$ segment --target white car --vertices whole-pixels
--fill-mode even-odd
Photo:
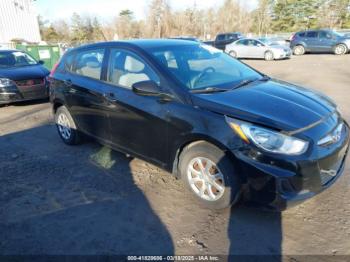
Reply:
[[[236,58],[262,58],[269,61],[273,60],[289,58],[291,57],[292,53],[291,49],[287,46],[271,44],[267,42],[268,43],[264,43],[256,39],[244,38],[246,39],[241,39],[234,42],[226,46],[225,52]]]

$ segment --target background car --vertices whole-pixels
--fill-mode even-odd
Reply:
[[[247,39],[241,39],[231,44],[226,46],[225,52],[236,58],[262,58],[268,61],[278,59],[290,58],[292,53],[290,48],[286,46],[275,45],[268,43],[264,43],[258,40],[246,38]]]
[[[291,40],[291,47],[295,55],[302,55],[307,52],[311,53],[328,52],[332,52],[337,55],[343,55],[347,53],[350,49],[350,38],[342,35],[334,31],[330,30],[309,30],[307,31],[298,32],[294,35]]]
[[[25,52],[16,50],[0,50],[0,104],[7,104],[13,102],[47,98],[49,97],[47,76],[51,73],[43,66],[43,62],[37,61]]]
[[[232,33],[222,33],[217,35],[215,39],[215,41],[209,41],[205,42],[206,44],[214,46],[216,48],[224,51],[227,45],[232,43],[244,37],[240,32],[234,32]]]

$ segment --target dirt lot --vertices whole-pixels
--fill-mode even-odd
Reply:
[[[162,170],[140,160],[128,158],[92,142],[76,147],[68,147],[61,142],[52,123],[52,117],[49,103],[22,103],[0,108],[0,254],[207,254],[282,254],[291,256],[302,255],[348,255],[350,260],[350,170],[348,164],[344,175],[332,188],[303,204],[281,214],[264,212],[244,207],[238,207],[220,212],[216,212],[200,208],[180,183]],[[339,57],[331,55],[307,55],[289,60],[270,62],[250,60],[244,62],[274,77],[315,88],[332,97],[339,105],[346,119],[350,122],[350,55]],[[300,261],[305,257],[294,257]]]

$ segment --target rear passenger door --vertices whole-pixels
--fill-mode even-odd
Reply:
[[[305,37],[305,43],[306,41],[308,51],[317,52],[321,51],[320,50],[320,45],[318,36],[318,32],[316,31],[307,31]]]
[[[91,49],[85,49],[77,52],[70,77],[65,80],[66,86],[66,99],[68,103],[70,111],[80,130],[89,135],[106,141],[109,141],[109,124],[107,116],[108,108],[108,103],[105,97],[104,83],[101,80],[102,69],[105,61],[105,48],[93,48]]]
[[[147,62],[139,55],[132,51],[116,48],[110,48],[108,71],[106,77],[106,82],[107,92],[111,99],[109,105],[109,118],[111,130],[111,139],[113,144],[117,147],[132,154],[140,156],[153,161],[161,165],[166,161],[168,153],[167,150],[168,123],[166,118],[168,109],[168,103],[161,103],[158,97],[144,96],[137,95],[132,91],[132,87],[135,83],[147,80],[153,80],[160,85],[160,79],[157,74]]]

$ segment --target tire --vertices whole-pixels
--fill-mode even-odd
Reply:
[[[293,47],[293,54],[297,56],[303,55],[305,54],[305,50],[304,46],[300,45],[296,45],[298,46]]]
[[[233,160],[229,157],[220,149],[213,145],[203,141],[200,141],[185,147],[180,156],[179,165],[180,174],[183,181],[202,206],[212,209],[225,209],[238,202],[241,189],[241,183],[237,173],[235,171]],[[211,175],[209,180],[208,177],[198,170],[205,170],[207,166]],[[201,168],[198,161],[200,159],[203,168]],[[217,175],[216,179],[212,176]],[[209,165],[213,167],[209,169]]]
[[[334,49],[334,54],[337,55],[343,55],[347,53],[348,51],[348,49],[346,45],[342,44],[338,44]]]
[[[82,136],[78,130],[76,125],[71,115],[68,110],[65,106],[61,106],[56,110],[55,117],[55,121],[58,133],[61,138],[65,144],[70,145],[76,145],[81,143],[81,140]]]
[[[236,58],[237,58],[237,53],[234,51],[230,51],[229,54],[231,57]]]
[[[267,61],[271,61],[274,60],[274,54],[270,51],[266,51],[264,55],[264,59]]]

